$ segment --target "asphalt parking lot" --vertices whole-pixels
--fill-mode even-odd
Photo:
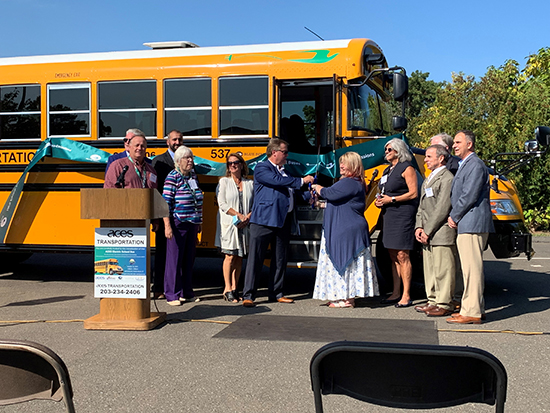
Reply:
[[[256,308],[248,309],[222,301],[221,259],[198,259],[195,272],[195,288],[201,302],[171,308],[162,300],[151,305],[168,313],[169,322],[152,331],[92,331],[84,329],[81,321],[98,313],[100,300],[93,298],[93,257],[86,255],[64,255],[36,254],[27,261],[0,275],[0,338],[31,340],[46,345],[59,354],[68,366],[75,393],[76,412],[245,412],[308,412],[313,411],[313,397],[309,377],[309,365],[312,355],[325,343],[293,340],[269,340],[250,337],[227,339],[215,337],[231,323],[249,315],[332,317],[387,320],[427,320],[414,310],[380,306],[379,299],[364,300],[356,309],[331,309],[310,298],[315,275],[313,270],[289,269],[286,282],[287,295],[297,300],[294,304],[269,303],[261,297]],[[550,412],[550,374],[550,237],[534,237],[534,247],[537,252],[531,262],[522,257],[497,261],[489,251],[485,253],[487,322],[481,325],[455,326],[446,324],[444,317],[431,320],[440,344],[479,347],[500,358],[508,373],[508,395],[506,411]],[[341,396],[327,396],[324,401],[326,412],[366,411],[373,412],[398,410],[369,405]],[[62,412],[64,407],[48,400],[2,407],[4,412]],[[466,405],[444,410],[460,412],[491,412],[495,407],[481,405]],[[546,334],[514,334],[509,331]]]

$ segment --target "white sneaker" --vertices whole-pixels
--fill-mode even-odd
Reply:
[[[179,300],[167,301],[167,304],[173,306],[180,306],[182,304],[180,300],[182,299]]]

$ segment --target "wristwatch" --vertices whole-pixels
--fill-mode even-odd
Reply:
[[[393,196],[391,199],[392,204],[393,203],[396,203],[396,198]]]

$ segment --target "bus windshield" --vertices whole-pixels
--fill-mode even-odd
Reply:
[[[377,92],[366,84],[359,87],[348,87],[348,102],[349,116],[348,121],[349,129],[354,130],[363,130],[381,134],[389,130],[390,111],[385,102],[381,100]]]

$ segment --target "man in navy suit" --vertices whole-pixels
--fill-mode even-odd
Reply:
[[[250,223],[250,235],[249,256],[245,273],[243,296],[243,307],[254,307],[259,278],[266,253],[270,242],[272,255],[268,288],[268,300],[284,303],[293,303],[292,299],[283,296],[283,283],[287,262],[287,253],[295,204],[295,193],[305,184],[313,183],[313,176],[307,176],[303,178],[296,178],[288,175],[283,169],[288,153],[288,143],[283,140],[275,138],[271,140],[266,149],[268,160],[257,164],[254,171],[254,199]]]
[[[448,221],[450,228],[457,228],[458,233],[456,242],[464,281],[464,289],[460,313],[454,315],[445,321],[454,324],[480,324],[485,317],[485,313],[483,293],[484,287],[483,260],[483,251],[486,245],[489,233],[494,231],[490,206],[489,194],[490,190],[488,169],[481,159],[475,154],[475,136],[472,131],[462,130],[455,135],[453,147],[456,155],[461,159],[459,168],[453,180],[451,191],[451,203],[452,207]]]

